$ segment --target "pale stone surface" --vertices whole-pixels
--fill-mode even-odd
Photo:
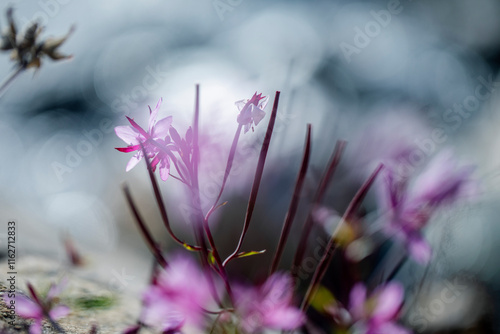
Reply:
[[[17,293],[26,292],[26,282],[28,281],[40,292],[46,291],[52,282],[56,282],[64,276],[68,278],[68,285],[60,296],[61,302],[71,307],[71,313],[66,317],[60,320],[59,323],[67,333],[89,333],[92,324],[97,324],[99,333],[120,333],[128,326],[135,322],[140,311],[140,298],[136,289],[112,289],[109,283],[99,281],[91,276],[91,270],[72,269],[54,260],[36,256],[28,256],[20,259],[16,265],[16,283]],[[109,307],[98,307],[88,308],[76,307],[75,303],[80,298],[98,297],[103,296],[113,301]],[[7,326],[12,333],[25,332],[23,328],[29,327],[30,321],[17,318],[14,327]],[[3,299],[0,303],[0,323],[5,326],[10,319]],[[0,291],[2,295],[8,290],[5,274],[8,270],[2,270]],[[57,333],[46,322],[43,333]],[[0,268],[7,268],[7,263],[4,261],[0,264]]]

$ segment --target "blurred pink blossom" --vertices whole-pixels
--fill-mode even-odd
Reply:
[[[404,242],[413,258],[420,263],[426,263],[431,259],[431,247],[423,237],[421,230],[426,226],[434,212],[441,206],[452,203],[460,198],[471,197],[475,191],[475,183],[470,179],[474,168],[470,166],[457,167],[457,163],[453,158],[451,152],[445,151],[436,156],[422,173],[414,178],[413,183],[409,187],[409,179],[400,179],[393,169],[387,168],[384,175],[379,198],[383,210],[389,212],[389,222],[386,227],[388,234],[393,235]]]
[[[211,286],[205,273],[201,271],[193,260],[189,257],[177,255],[169,263],[168,267],[159,274],[154,284],[150,286],[143,296],[144,310],[141,318],[143,323],[158,329],[163,332],[174,333],[182,329],[186,325],[198,328],[202,328],[203,322],[203,313],[205,308],[210,305],[213,301]]]
[[[399,314],[400,309],[402,305],[404,296],[404,289],[399,283],[388,283],[387,285],[379,287],[368,297],[366,288],[362,283],[358,283],[352,289],[350,294],[349,309],[352,319],[354,329],[356,333],[365,334],[409,334],[411,331],[399,325],[395,321]]]
[[[238,287],[234,290],[235,298],[235,308],[241,319],[240,327],[247,333],[257,333],[266,328],[280,330],[292,330],[297,328],[303,324],[305,320],[304,315],[292,304],[293,290],[293,283],[291,277],[285,274],[274,274],[268,278],[264,284],[258,287]]]

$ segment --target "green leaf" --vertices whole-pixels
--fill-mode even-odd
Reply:
[[[334,297],[332,293],[327,289],[323,286],[319,286],[319,287],[316,293],[311,302],[311,306],[319,312],[323,313],[325,309],[325,307],[333,305],[335,305],[336,302]]]
[[[183,244],[184,248],[188,250],[189,251],[196,251],[196,249],[189,245],[185,242]]]
[[[213,254],[213,251],[210,251],[208,255],[208,260],[212,266],[214,266],[216,262],[216,260]]]
[[[241,258],[255,255],[262,254],[266,251],[265,249],[260,251],[255,251],[241,252],[237,254],[235,258]]]

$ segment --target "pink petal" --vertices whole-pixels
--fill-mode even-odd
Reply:
[[[65,288],[69,282],[66,276],[57,284],[51,284],[51,286],[48,293],[47,292],[47,297],[48,299],[52,299],[60,295],[60,294]]]
[[[265,116],[265,112],[262,110],[253,105],[251,105],[251,114],[255,125],[258,125],[260,122]]]
[[[131,118],[127,116],[126,117],[134,129],[136,130],[142,135],[146,138],[150,137],[148,136],[150,135]]]
[[[135,145],[139,144],[139,138],[143,139],[142,138],[141,134],[133,128],[129,126],[117,126],[116,128],[115,126],[115,131],[116,135],[126,143],[129,145]]]
[[[30,334],[42,334],[42,321],[41,319],[37,319],[30,327]]]
[[[159,173],[160,171],[160,176],[163,181],[166,181],[168,178],[169,177],[170,165],[169,163],[164,163],[166,164],[161,163],[163,164],[160,164]]]
[[[396,283],[388,283],[385,287],[381,287],[379,291],[374,293],[377,295],[377,304],[375,309],[372,314],[372,319],[377,323],[381,323],[389,321],[394,319],[397,315],[400,309],[401,305],[403,301],[404,293],[404,289],[400,284]]]
[[[429,262],[432,255],[432,250],[429,244],[421,237],[411,237],[408,242],[408,249],[411,256],[419,263],[423,265],[427,264]]]
[[[14,300],[16,307],[16,313],[20,316],[24,318],[33,318],[35,319],[43,317],[43,313],[40,307],[33,301],[27,297],[22,295],[16,294],[16,297],[12,299],[8,299],[10,305],[10,300]],[[7,298],[5,302],[7,303]]]
[[[156,139],[163,139],[167,136],[168,136],[169,132],[172,122],[172,116],[167,117],[160,120],[154,125],[152,130],[151,131],[151,136]]]
[[[364,311],[366,301],[366,297],[367,291],[365,286],[361,283],[357,283],[352,289],[350,293],[349,308],[350,313],[356,320],[361,319],[365,316],[365,309]]]
[[[240,101],[236,101],[235,104],[238,109],[238,111],[240,111],[241,113],[241,111],[244,107],[248,101],[246,100],[238,100]]]
[[[126,167],[126,172],[130,171],[133,168],[138,164],[143,157],[142,151],[140,151],[131,158],[128,163]]]
[[[160,108],[162,102],[162,98],[160,98],[154,110],[151,110],[151,107],[150,110],[150,115],[148,127],[150,133],[152,133],[153,126],[155,125],[156,118]]]
[[[141,146],[139,145],[134,145],[123,148],[114,148],[117,150],[124,153],[128,153],[134,151],[140,150],[141,148]]]
[[[54,307],[49,313],[49,314],[52,319],[56,320],[63,317],[67,315],[70,311],[69,307],[62,305],[61,305]]]
[[[265,315],[264,323],[263,325],[269,328],[276,329],[287,330],[291,330],[295,329],[299,327],[303,324],[305,320],[305,316],[298,309],[291,307],[287,307],[285,308],[279,308],[273,309]]]

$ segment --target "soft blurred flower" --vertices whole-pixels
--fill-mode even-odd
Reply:
[[[399,314],[400,309],[403,303],[404,291],[403,287],[397,283],[388,283],[387,285],[379,287],[367,298],[367,288],[361,283],[357,283],[350,292],[349,311],[352,318],[354,333],[358,334],[406,334],[411,333],[411,331],[399,325],[395,321]]]
[[[263,97],[261,93],[260,94],[254,93],[253,97],[249,100],[242,100],[235,102],[237,107],[240,112],[237,119],[238,123],[244,126],[244,132],[247,133],[252,126],[253,130],[253,124],[258,125],[265,116],[264,110],[266,106],[268,101],[268,97]]]
[[[30,328],[30,334],[42,334],[42,321],[47,315],[52,320],[57,320],[67,315],[70,311],[68,307],[64,305],[58,305],[57,298],[64,288],[67,282],[66,280],[62,280],[59,284],[52,284],[45,298],[38,303],[35,301],[23,295],[17,294],[14,298],[4,297],[5,303],[8,305],[14,304],[16,313],[20,316],[27,319],[33,319],[34,321]]]
[[[462,197],[469,197],[473,194],[475,187],[470,178],[474,167],[466,166],[458,168],[450,151],[445,151],[435,157],[421,174],[415,178],[413,184],[409,186],[409,179],[400,177],[392,168],[386,168],[379,198],[383,210],[389,214],[387,229],[388,234],[394,235],[405,243],[410,254],[420,263],[427,263],[431,255],[431,247],[424,239],[421,231],[429,221],[432,215],[440,206],[452,203]]]
[[[169,136],[169,132],[171,128],[172,120],[172,116],[166,117],[156,122],[156,118],[162,101],[160,98],[155,109],[150,111],[150,115],[148,127],[148,132],[141,128],[132,118],[126,117],[132,126],[119,126],[115,127],[115,134],[130,146],[122,148],[116,148],[118,151],[126,153],[135,151],[139,151],[130,159],[126,167],[127,172],[137,165],[139,161],[143,158],[143,153],[141,147],[141,142],[148,156],[151,160],[151,166],[154,172],[159,164],[160,175],[161,179],[165,181],[168,177],[170,169],[170,159],[169,152],[176,147],[172,144]]]
[[[241,318],[240,327],[247,333],[257,333],[266,328],[280,330],[292,330],[297,328],[303,324],[305,320],[304,315],[296,308],[292,305],[293,289],[293,283],[291,277],[285,274],[274,274],[266,280],[264,284],[258,287],[237,287],[234,291],[236,312]]]
[[[178,255],[171,260],[167,268],[159,274],[154,284],[150,286],[143,296],[144,310],[141,318],[142,322],[149,326],[156,328],[166,333],[174,333],[181,330],[184,326],[188,326],[203,329],[203,312],[213,301],[210,283],[206,274],[201,271],[192,259],[187,257]]]

